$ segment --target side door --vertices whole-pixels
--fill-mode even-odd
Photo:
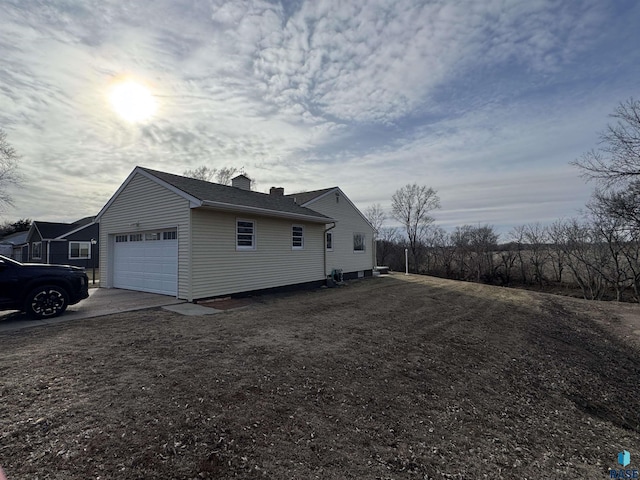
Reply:
[[[0,258],[0,307],[8,307],[15,304],[18,286],[18,272],[19,266],[11,262]]]

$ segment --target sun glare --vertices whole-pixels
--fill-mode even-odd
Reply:
[[[109,94],[109,100],[112,107],[117,114],[125,120],[132,123],[142,122],[153,116],[157,109],[157,104],[155,99],[148,88],[133,80],[127,79],[116,83],[111,88]]]

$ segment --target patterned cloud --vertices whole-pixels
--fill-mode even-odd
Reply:
[[[97,212],[136,164],[176,173],[205,164],[211,167],[243,166],[263,190],[274,184],[295,191],[339,184],[363,209],[370,203],[389,205],[394,190],[413,181],[439,189],[444,207],[438,215],[443,224],[488,222],[503,226],[546,219],[550,212],[569,217],[585,202],[590,190],[566,164],[593,146],[617,102],[637,94],[640,58],[637,48],[640,7],[634,2],[483,1],[372,0],[359,2],[331,0],[302,1],[144,0],[134,2],[81,0],[50,2],[31,0],[0,0],[0,57],[0,126],[21,154],[25,187],[13,192],[17,206],[4,216],[68,221]],[[140,124],[125,123],[108,105],[107,90],[124,76],[147,84],[159,105],[156,116]],[[553,206],[535,206],[545,196]]]

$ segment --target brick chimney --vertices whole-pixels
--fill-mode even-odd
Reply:
[[[231,180],[232,184],[232,186],[240,189],[247,190],[251,190],[251,179],[242,174],[235,177]]]
[[[279,196],[284,196],[284,188],[282,187],[271,187],[270,190],[270,195]]]

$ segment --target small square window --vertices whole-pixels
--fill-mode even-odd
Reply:
[[[154,233],[146,233],[145,236],[145,241],[153,241],[160,240],[161,238],[161,234],[157,232],[152,232]]]
[[[129,237],[129,241],[134,242],[144,241],[143,240],[143,235],[141,234],[130,234]]]
[[[173,240],[177,239],[177,232],[175,231],[166,231],[164,232],[163,233],[163,240]]]
[[[91,242],[69,242],[69,259],[91,259]]]
[[[116,235],[115,240],[116,243],[128,242],[128,236],[126,235]]]

